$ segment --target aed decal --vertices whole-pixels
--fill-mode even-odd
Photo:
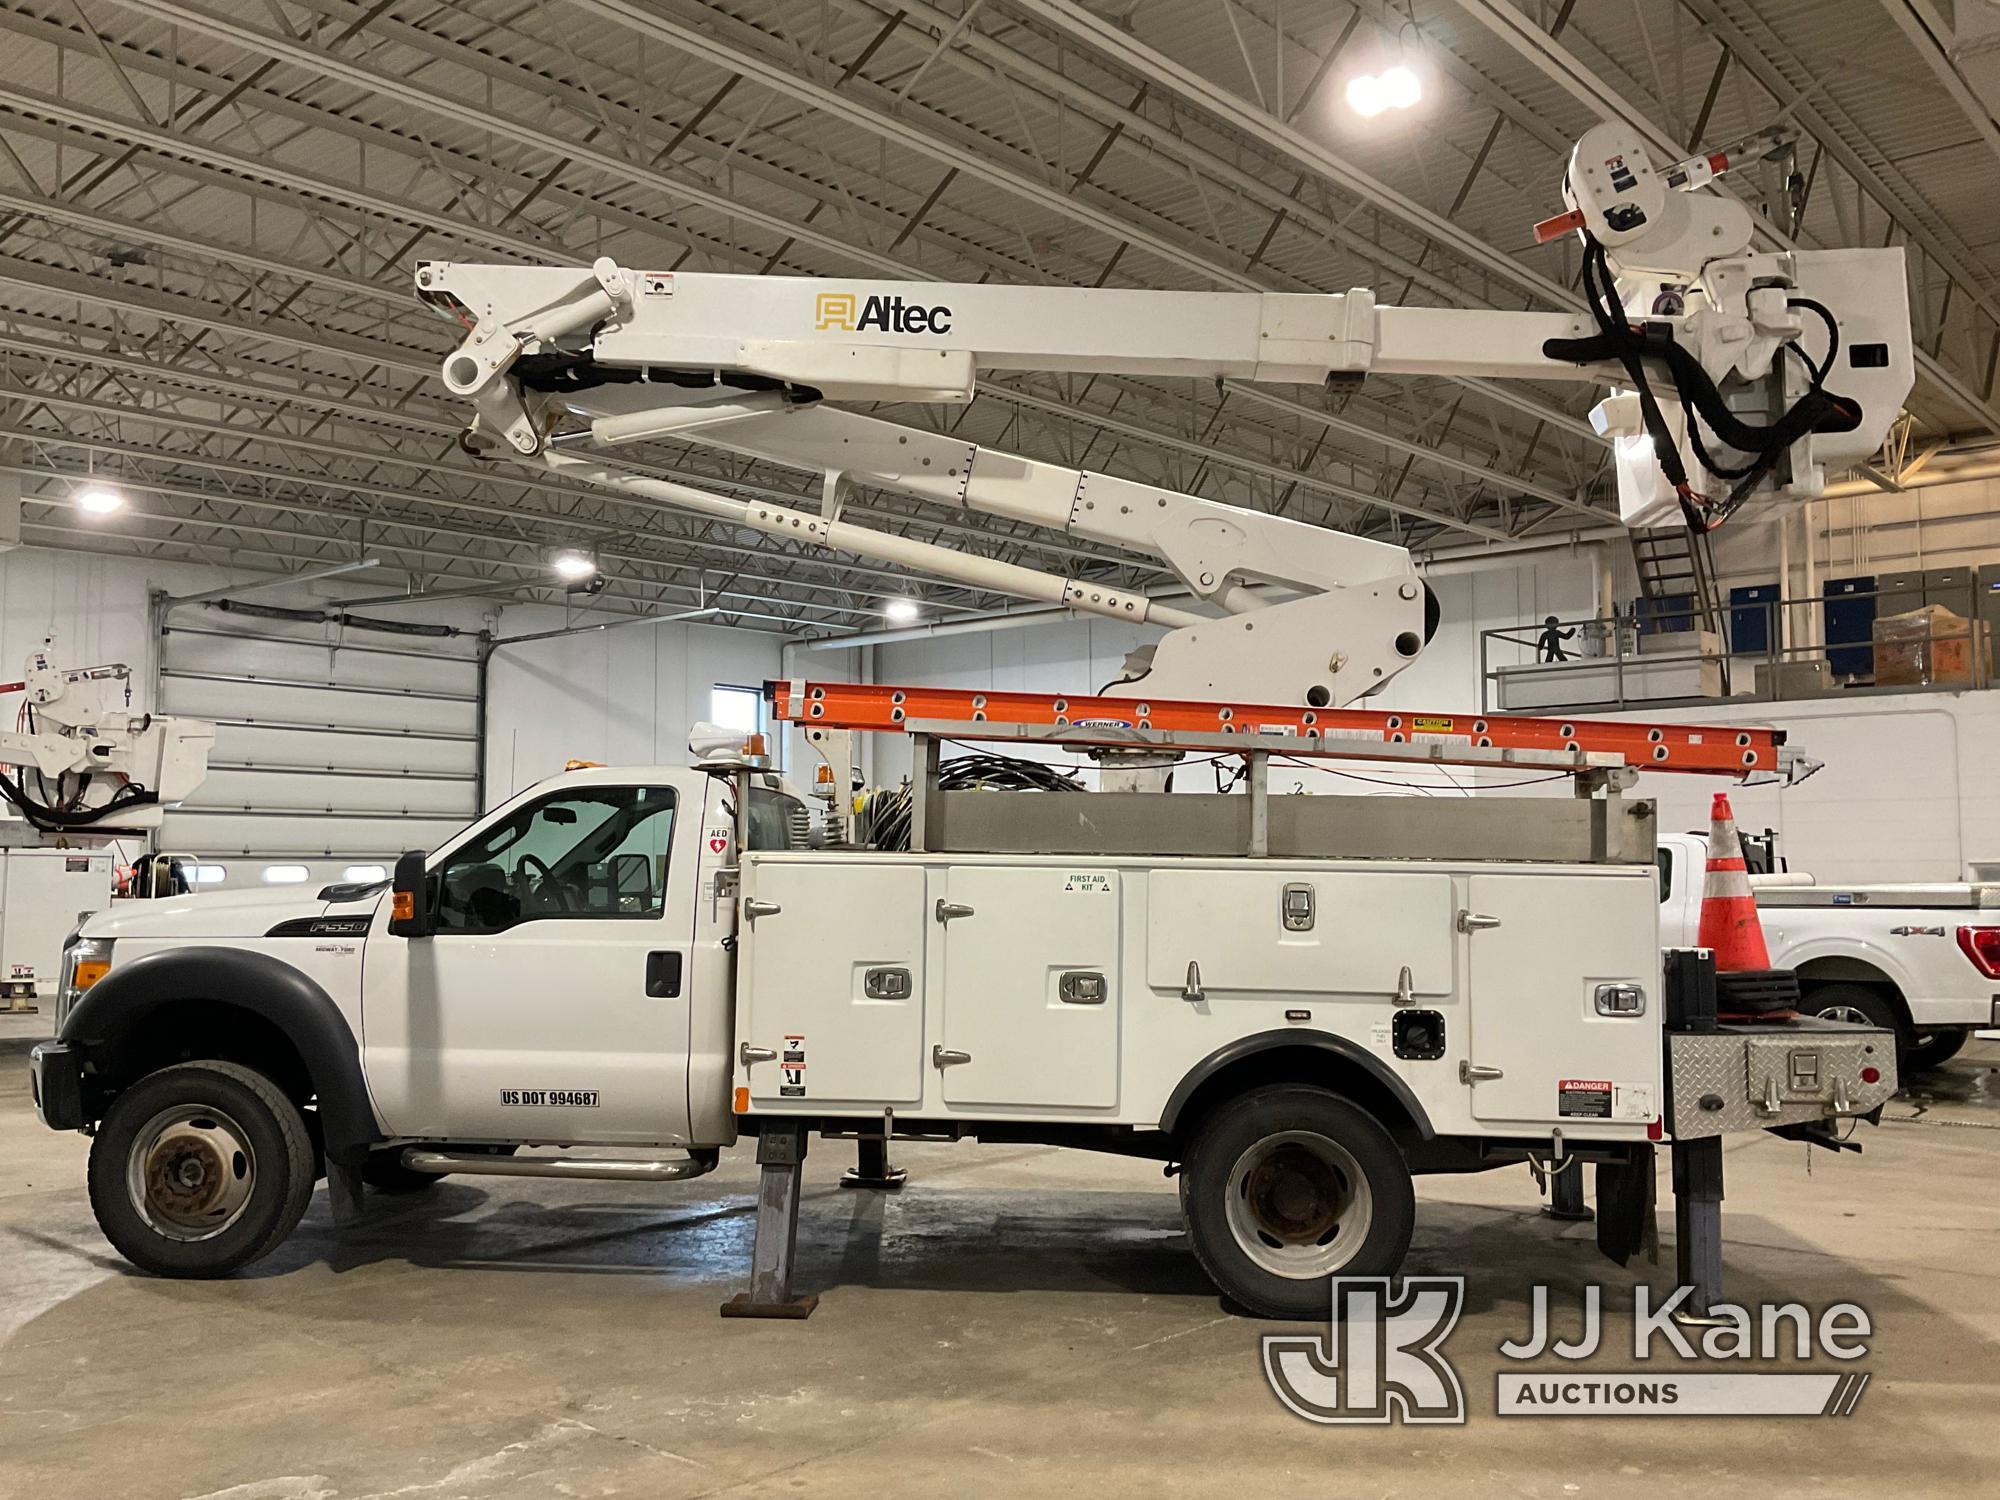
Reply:
[[[816,299],[814,327],[816,331],[876,331],[903,334],[945,334],[951,332],[953,315],[950,307],[906,301],[902,296],[871,295],[863,302],[854,293],[820,293]]]

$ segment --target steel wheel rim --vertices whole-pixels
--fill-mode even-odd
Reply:
[[[1285,1131],[1266,1136],[1245,1149],[1231,1169],[1225,1187],[1225,1217],[1236,1245],[1258,1268],[1287,1279],[1312,1280],[1337,1272],[1359,1253],[1372,1223],[1374,1195],[1355,1155],[1337,1141],[1312,1131]]]
[[[127,1157],[127,1196],[147,1224],[162,1237],[181,1242],[202,1241],[223,1233],[241,1218],[253,1195],[257,1164],[247,1131],[228,1113],[208,1105],[182,1104],[156,1112],[136,1134]]]
[[[1835,1005],[1823,1008],[1817,1012],[1817,1018],[1846,1023],[1867,1026],[1873,1026],[1873,1021],[1865,1012],[1851,1005]]]

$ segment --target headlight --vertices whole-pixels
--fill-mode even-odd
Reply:
[[[56,1011],[56,1029],[60,1033],[75,1002],[106,975],[111,965],[113,943],[111,939],[72,936],[62,952]]]

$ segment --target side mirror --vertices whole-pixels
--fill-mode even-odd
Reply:
[[[426,868],[426,851],[408,851],[397,858],[392,884],[392,907],[388,930],[390,934],[407,938],[428,938],[435,932],[435,924],[430,883]]]

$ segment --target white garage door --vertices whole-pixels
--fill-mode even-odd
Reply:
[[[366,879],[405,849],[434,847],[475,815],[479,756],[479,639],[471,630],[425,635],[369,629],[238,604],[181,611],[169,619],[160,642],[160,699],[163,712],[208,720],[218,727],[207,780],[194,796],[167,814],[158,840],[161,851],[196,856],[208,885],[242,886]]]

